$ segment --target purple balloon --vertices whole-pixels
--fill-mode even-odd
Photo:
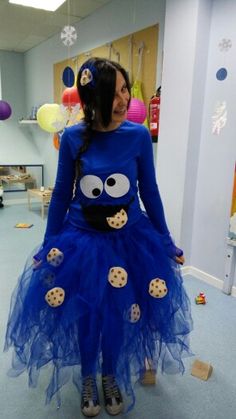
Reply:
[[[7,102],[0,100],[0,120],[5,120],[9,118],[12,112],[11,106]]]

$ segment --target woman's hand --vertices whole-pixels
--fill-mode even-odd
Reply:
[[[174,243],[169,233],[162,236],[164,245],[166,250],[166,252],[170,258],[174,259],[176,263],[183,265],[185,263],[185,259],[183,254],[183,250],[177,247]]]
[[[183,265],[185,263],[185,259],[183,255],[181,256],[177,256],[175,257],[175,261],[179,264]]]

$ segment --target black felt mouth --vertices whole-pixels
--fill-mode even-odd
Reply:
[[[132,202],[133,202],[134,198],[130,198],[132,199],[126,204],[112,205],[96,205],[82,206],[83,215],[88,223],[89,224],[94,228],[101,231],[114,231],[114,228],[110,227],[107,221],[107,217],[111,217],[115,216],[115,214],[123,209],[126,213],[128,213],[129,207]]]

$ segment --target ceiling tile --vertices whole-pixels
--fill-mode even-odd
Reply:
[[[112,0],[70,0],[69,4],[68,1],[55,12],[49,12],[37,9],[12,4],[8,4],[8,0],[0,0],[0,49],[14,51],[24,52],[33,47],[36,46],[45,40],[58,33],[59,35],[63,27],[69,23],[72,25],[94,12],[105,4],[110,2]]]

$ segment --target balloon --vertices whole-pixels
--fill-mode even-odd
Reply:
[[[68,120],[68,112],[66,108],[57,104],[44,104],[38,109],[37,114],[37,120],[40,127],[44,130],[51,133],[59,132],[60,131],[65,127]]]
[[[0,100],[0,120],[5,120],[9,118],[12,112],[11,105],[10,107],[9,103],[2,100]]]
[[[132,98],[130,102],[130,104],[127,115],[127,119],[130,121],[142,124],[145,120],[147,115],[147,113],[145,105],[142,101],[136,98]]]
[[[62,77],[63,82],[66,87],[72,87],[74,85],[75,79],[74,72],[72,68],[68,66],[64,69]]]
[[[80,103],[80,98],[76,87],[71,87],[65,89],[62,95],[62,104],[65,106],[74,106],[78,103]]]
[[[59,150],[60,146],[61,138],[64,131],[64,130],[61,131],[57,133],[54,133],[53,140],[54,147],[58,150]]]

